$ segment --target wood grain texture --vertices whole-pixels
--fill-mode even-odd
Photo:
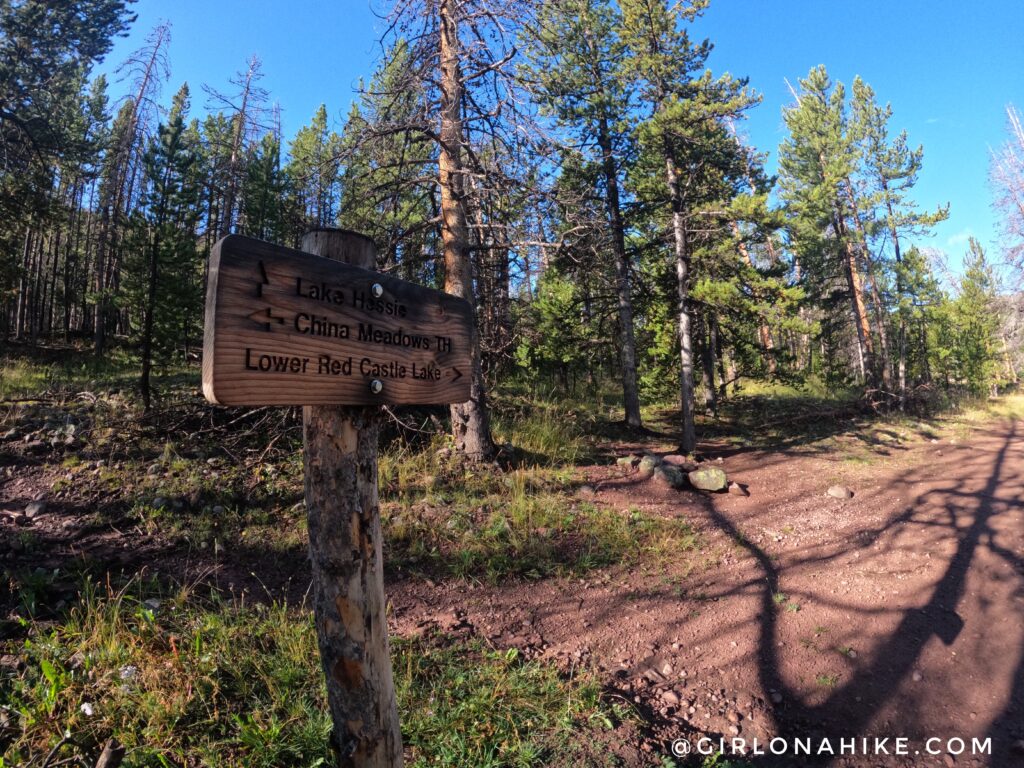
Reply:
[[[383,571],[382,536],[378,498],[378,407],[307,406],[303,410],[305,487],[316,629],[333,725],[331,739],[338,765],[347,768],[395,768],[402,765],[402,744],[388,643]],[[361,236],[338,230],[317,230],[304,237],[303,249],[369,265],[375,264],[372,243]]]
[[[203,388],[208,401],[224,405],[431,404],[464,402],[470,395],[472,311],[468,301],[364,268],[232,234],[215,244],[210,262],[204,331]],[[384,385],[378,394],[370,389],[375,379]],[[379,296],[372,295],[375,283],[383,290]]]

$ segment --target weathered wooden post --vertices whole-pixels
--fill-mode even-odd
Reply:
[[[227,405],[303,405],[305,486],[317,632],[333,724],[332,743],[342,768],[393,768],[402,764],[402,747],[387,638],[377,481],[378,415],[382,404],[459,403],[469,399],[472,308],[462,299],[375,272],[373,243],[362,235],[325,228],[306,234],[301,252],[234,235],[218,241],[211,255],[204,327],[203,389],[210,402]]]
[[[378,502],[378,406],[344,407],[329,406],[303,406],[305,488],[315,617],[321,659],[327,683],[328,701],[333,721],[332,741],[340,766],[387,768],[402,765],[402,744],[387,636],[386,607],[383,584],[382,536]],[[341,230],[318,229],[305,234],[301,250],[371,270],[376,268],[374,243],[368,237]]]

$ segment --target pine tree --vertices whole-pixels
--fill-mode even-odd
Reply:
[[[780,191],[789,213],[790,227],[811,295],[818,301],[826,303],[845,288],[855,334],[855,362],[862,381],[874,387],[879,374],[865,296],[858,237],[851,229],[850,181],[857,168],[858,150],[849,129],[844,87],[840,83],[833,85],[824,66],[813,68],[807,78],[801,81],[795,104],[782,113],[790,135],[779,147]]]
[[[87,149],[79,117],[84,105],[83,92],[92,65],[109,51],[114,37],[124,32],[135,18],[128,12],[129,0],[72,0],[60,3],[29,1],[0,3],[0,255],[0,296],[4,297],[0,328],[4,336],[10,327],[20,334],[27,317],[35,330],[43,318],[28,311],[31,303],[42,312],[42,304],[28,294],[32,287],[42,288],[43,242],[49,239],[50,284],[47,303],[52,308],[54,272],[60,257],[59,239],[46,237],[51,215],[61,211],[67,195],[75,196],[76,190],[57,169],[60,164],[71,171]]]
[[[284,215],[286,207],[285,197],[287,178],[281,166],[281,148],[279,138],[273,133],[266,133],[258,144],[250,147],[245,163],[245,177],[241,189],[242,202],[239,223],[240,233],[269,242],[284,243],[286,238]]]
[[[952,311],[956,333],[956,344],[953,355],[956,375],[972,394],[979,396],[995,393],[999,380],[999,346],[997,338],[999,319],[996,313],[996,287],[994,275],[981,244],[972,237],[969,242],[969,250],[964,261],[964,272]]]
[[[321,104],[314,115],[311,124],[299,129],[289,148],[290,160],[284,169],[289,181],[288,191],[293,200],[291,208],[300,218],[292,224],[303,232],[310,229],[333,225],[337,214],[338,190],[340,170],[339,165],[340,139],[337,134],[329,130],[326,106]]]
[[[661,200],[670,216],[675,265],[680,366],[681,452],[690,453],[696,448],[694,353],[690,291],[693,280],[693,219],[708,202],[731,199],[737,180],[742,178],[743,157],[725,127],[725,121],[737,118],[757,100],[747,89],[746,82],[726,75],[716,79],[703,69],[712,45],[707,40],[694,45],[684,27],[708,6],[705,0],[684,4],[653,0],[621,0],[624,39],[628,52],[627,69],[641,85],[640,99],[649,116],[640,126],[641,143],[650,165],[661,165]]]
[[[932,226],[948,217],[948,205],[931,213],[919,213],[909,195],[915,184],[923,162],[923,147],[910,148],[906,130],[890,141],[888,133],[888,124],[892,116],[892,106],[881,107],[876,103],[874,91],[858,77],[853,82],[852,113],[860,145],[863,173],[867,183],[868,205],[880,209],[877,218],[882,223],[874,228],[880,238],[879,256],[885,248],[891,248],[897,320],[897,389],[901,409],[905,405],[907,386],[907,317],[910,299],[906,294],[903,278],[903,244],[908,236],[926,233]]]
[[[412,48],[405,39],[399,38],[390,46],[368,85],[359,87],[359,101],[351,107],[343,132],[340,151],[343,162],[339,222],[341,226],[369,235],[375,240],[381,269],[394,271],[405,279],[441,287],[442,273],[432,257],[439,249],[436,222],[436,180],[427,170],[437,165],[437,146],[431,135],[426,85],[416,76]]]
[[[198,264],[195,242],[195,225],[198,218],[198,189],[194,149],[189,146],[185,120],[189,104],[189,90],[186,83],[175,95],[166,125],[161,124],[144,157],[145,176],[147,187],[143,209],[146,235],[146,267],[142,311],[140,389],[145,410],[151,407],[151,372],[155,350],[165,354],[181,342],[186,343],[200,310],[196,279]]]
[[[576,152],[585,152],[600,170],[599,191],[603,198],[615,275],[614,287],[618,301],[623,399],[626,425],[641,427],[630,259],[627,255],[622,180],[635,152],[630,119],[634,93],[622,70],[625,48],[619,33],[622,22],[618,9],[606,0],[571,0],[563,3],[548,3],[541,6],[527,52],[529,66],[523,69],[532,84],[531,91],[545,112],[551,115]]]
[[[414,0],[394,3],[392,35],[397,39],[415,40],[409,77],[419,81],[428,94],[425,107],[432,123],[422,134],[431,138],[437,149],[438,208],[445,291],[466,298],[477,310],[489,297],[478,297],[474,277],[478,251],[470,225],[469,210],[484,195],[499,193],[518,183],[516,167],[487,166],[484,149],[515,160],[525,131],[517,118],[522,114],[512,93],[517,87],[508,67],[516,52],[509,39],[528,13],[521,3],[501,0]],[[472,382],[469,401],[451,406],[452,430],[458,450],[471,459],[485,459],[494,455],[480,342],[479,323],[475,324],[470,342]]]

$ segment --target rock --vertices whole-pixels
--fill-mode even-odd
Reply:
[[[214,505],[211,510],[212,514],[219,516],[225,514],[226,511],[224,506],[220,505]]]
[[[741,730],[740,726],[735,724],[730,726],[728,730],[733,736],[737,736],[740,734]]]
[[[670,454],[662,458],[663,464],[669,464],[678,467],[681,471],[686,472],[694,471],[699,468],[699,464],[689,456],[680,454]]]
[[[649,476],[653,474],[654,470],[662,463],[661,458],[652,454],[646,454],[639,460],[638,469],[641,474]]]
[[[726,489],[728,485],[728,479],[726,473],[721,469],[717,467],[703,467],[687,474],[689,481],[693,487],[701,490],[715,492],[721,491]]]
[[[745,497],[749,497],[750,493],[747,487],[736,482],[730,482],[728,485],[728,491],[730,494],[743,496]]]
[[[16,440],[20,438],[20,432],[15,428],[7,430],[1,437],[0,435],[0,440],[5,441],[11,441]]]
[[[923,675],[919,670],[915,670],[912,675],[912,680],[915,682],[919,682],[923,679]]]
[[[854,492],[850,489],[844,486],[837,485],[828,488],[827,495],[834,498],[841,499],[849,499],[854,496]]]
[[[672,465],[667,464],[663,464],[655,468],[653,478],[658,482],[669,487],[676,489],[682,488],[685,482],[684,475],[680,469]]]
[[[147,475],[152,476],[156,476],[160,471],[160,467],[156,464],[152,464],[147,469]]]
[[[667,690],[663,692],[661,697],[664,702],[670,706],[678,706],[680,702],[680,698],[677,693],[671,690]]]
[[[152,504],[152,508],[159,510],[166,508],[170,502],[165,497],[159,496],[153,499]]]
[[[629,454],[629,455],[617,458],[616,464],[628,469],[633,468],[640,460],[640,456],[633,454]]]
[[[945,765],[949,768],[954,768],[956,762],[954,758],[951,754],[947,753],[943,755],[943,761]]]
[[[25,516],[31,519],[45,513],[47,506],[46,502],[41,500],[32,502],[25,507],[24,514]]]
[[[577,490],[577,495],[583,498],[594,498],[597,494],[596,488],[590,484],[584,484]]]
[[[31,440],[26,442],[24,446],[24,450],[28,452],[38,452],[42,451],[46,449],[46,445],[43,441],[39,440]]]
[[[730,711],[727,715],[727,720],[731,723],[736,724],[740,723],[742,718],[738,712],[734,711]]]
[[[783,699],[782,694],[774,690],[770,695],[770,700],[771,698],[772,703],[777,705],[782,703]]]

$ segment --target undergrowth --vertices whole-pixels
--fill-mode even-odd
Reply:
[[[90,766],[107,739],[115,737],[128,748],[125,768],[181,766],[275,767],[331,765],[328,744],[329,723],[312,619],[307,610],[280,602],[256,605],[182,588],[170,594],[136,580],[121,589],[86,581],[74,603],[55,622],[34,625],[22,611],[23,639],[3,642],[4,658],[18,660],[0,667],[0,766],[23,766],[54,751],[51,760],[84,759]],[[479,641],[437,636],[392,639],[392,657],[404,738],[412,766],[525,766],[560,763],[568,766],[582,730],[608,728],[619,714],[603,702],[595,675],[585,670],[568,679],[546,664],[522,659],[513,652],[495,652]]]

